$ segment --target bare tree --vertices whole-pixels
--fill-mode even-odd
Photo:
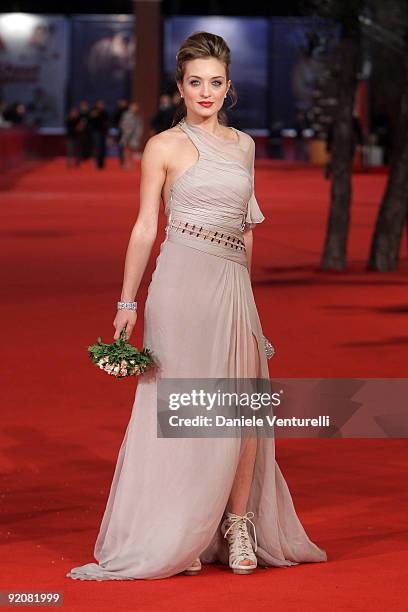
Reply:
[[[333,74],[337,84],[337,105],[333,123],[332,164],[331,198],[324,249],[321,262],[321,268],[342,270],[346,264],[347,243],[350,221],[350,211],[352,195],[352,172],[354,153],[353,113],[361,53],[361,26],[360,17],[364,4],[363,0],[316,0],[314,4],[316,12],[320,15],[331,19],[340,25],[340,37],[333,66]]]
[[[390,165],[390,172],[377,217],[367,267],[371,269],[383,272],[396,270],[398,266],[401,240],[404,224],[407,220],[408,204],[408,9],[406,0],[395,0],[387,6],[388,14],[383,17],[389,27],[390,12],[395,25],[392,32],[385,30],[385,36],[392,39],[395,49],[401,51],[403,55],[401,77],[402,82],[399,113],[397,124],[396,137],[394,141]],[[398,40],[398,29],[402,26],[402,35]]]

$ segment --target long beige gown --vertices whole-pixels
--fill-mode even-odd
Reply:
[[[260,361],[258,377],[269,378],[262,329],[252,291],[245,250],[242,246],[242,232],[245,227],[253,228],[264,219],[254,194],[254,170],[255,142],[249,135],[233,128],[236,140],[221,138],[183,119],[178,124],[198,150],[199,160],[175,180],[165,209],[168,223],[148,292],[145,309],[143,346],[150,347],[159,368],[154,376],[142,375],[138,381],[131,415],[119,453],[107,504],[94,549],[95,562],[72,568],[67,576],[76,579],[106,580],[115,579],[161,579],[183,572],[199,555],[203,563],[228,562],[227,543],[219,531],[240,456],[241,438],[157,438],[156,377],[179,378],[255,377],[257,347]],[[326,553],[309,539],[297,515],[285,480],[275,459],[274,438],[259,437],[253,477],[247,510],[253,511],[258,545],[256,555],[260,566],[289,566],[304,562],[327,561]],[[181,221],[205,230],[198,236],[180,228]],[[224,235],[225,242],[204,238],[205,231]]]

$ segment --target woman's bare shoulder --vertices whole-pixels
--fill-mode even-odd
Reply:
[[[170,145],[175,142],[178,142],[184,138],[185,138],[185,134],[181,128],[176,125],[176,126],[163,131],[150,137],[147,142],[152,144],[158,147],[164,147]]]
[[[175,126],[152,136],[147,141],[145,147],[145,151],[155,153],[162,153],[166,155],[172,154],[179,144],[185,140],[186,136],[182,129],[177,126]]]

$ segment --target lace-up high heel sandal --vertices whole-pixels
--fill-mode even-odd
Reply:
[[[183,574],[193,576],[191,575],[195,575],[199,574],[202,568],[201,562],[199,558],[197,558],[193,563],[193,564],[188,567],[183,573]]]
[[[229,547],[229,565],[233,572],[237,574],[251,574],[257,566],[257,559],[254,553],[257,549],[257,545],[255,525],[250,519],[255,516],[253,512],[248,512],[243,516],[228,512],[221,526],[221,531],[223,535],[227,540]],[[254,534],[254,548],[253,550],[247,527],[247,521],[252,525]],[[250,564],[243,564],[242,561],[250,561]]]

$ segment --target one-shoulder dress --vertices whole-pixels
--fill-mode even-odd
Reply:
[[[253,228],[265,219],[259,207],[254,190],[255,142],[249,134],[234,128],[236,140],[217,137],[199,126],[183,119],[176,125],[185,132],[198,151],[198,161],[173,182],[165,209],[167,224],[145,303],[143,345],[150,348],[158,365],[158,375],[139,377],[130,419],[119,451],[107,502],[94,548],[95,562],[72,568],[65,576],[75,579],[92,580],[161,579],[181,573],[199,556],[203,564],[217,562],[228,563],[227,544],[220,529],[240,457],[242,439],[238,437],[165,438],[157,435],[157,378],[224,378],[269,377],[262,328],[252,290],[243,235],[245,228]],[[258,566],[290,566],[305,562],[327,561],[326,552],[309,539],[296,513],[289,489],[275,458],[274,437],[260,437],[257,441],[256,457],[247,509],[255,513]],[[257,349],[259,373],[255,371]]]

